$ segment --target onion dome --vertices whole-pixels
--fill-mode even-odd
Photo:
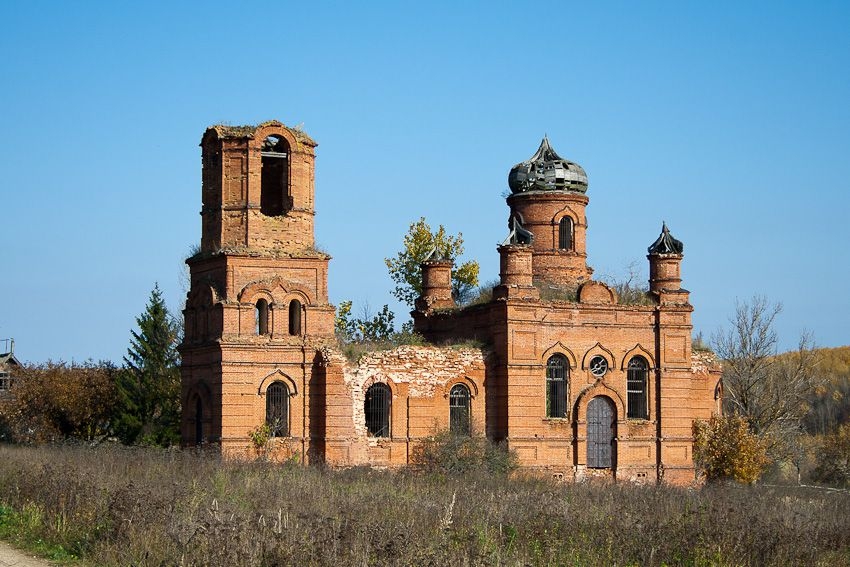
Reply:
[[[531,191],[569,191],[585,193],[588,187],[587,175],[582,167],[559,156],[551,147],[547,137],[544,137],[537,151],[531,158],[514,166],[511,170],[508,177],[509,186],[513,194]]]
[[[651,255],[674,254],[683,254],[683,243],[674,237],[672,235],[664,222],[662,226],[662,231],[660,235],[652,245],[648,247],[648,253]]]

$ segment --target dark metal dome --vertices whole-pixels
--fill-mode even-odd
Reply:
[[[648,247],[648,253],[651,255],[676,254],[682,255],[684,246],[682,242],[673,237],[665,223],[663,222],[662,227],[662,231],[660,235],[653,244]]]
[[[511,170],[508,177],[509,186],[513,194],[531,191],[571,191],[585,193],[588,187],[587,175],[582,167],[577,164],[561,158],[551,147],[547,137],[544,137],[536,153],[529,159],[514,166]]]

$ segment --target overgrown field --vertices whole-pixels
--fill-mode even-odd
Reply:
[[[122,448],[50,447],[31,448],[0,445],[0,536],[53,554],[56,558],[81,557],[84,564],[149,566],[178,565],[609,565],[850,565],[850,497],[848,493],[796,488],[713,486],[700,490],[619,485],[571,485],[482,473],[456,477],[359,469],[336,471],[255,463],[220,463],[216,458],[188,452]]]

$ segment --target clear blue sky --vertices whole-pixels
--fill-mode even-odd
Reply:
[[[845,2],[479,3],[44,2],[8,0],[0,4],[1,203],[0,338],[15,337],[18,357],[28,361],[106,359],[119,362],[155,281],[160,284],[170,308],[179,312],[186,290],[183,260],[200,237],[200,138],[207,125],[257,123],[271,118],[302,127],[317,140],[317,241],[333,255],[329,282],[332,302],[349,299],[376,309],[388,302],[405,321],[406,309],[393,301],[383,258],[396,252],[409,223],[420,216],[464,235],[468,258],[478,259],[485,281],[498,276],[497,244],[506,234],[507,170],[533,153],[545,132],[559,154],[582,165],[589,175],[588,254],[597,275],[619,273],[634,260],[646,271],[645,249],[658,235],[663,219],[685,244],[684,286],[692,291],[695,329],[708,335],[727,322],[736,300],[758,293],[785,305],[777,326],[783,348],[793,348],[801,329],[810,329],[821,346],[850,345],[850,271],[847,248],[850,236],[850,3]]]

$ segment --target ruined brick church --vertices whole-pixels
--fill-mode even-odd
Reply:
[[[334,307],[329,303],[327,285],[329,256],[314,247],[314,164],[316,143],[303,132],[273,121],[254,126],[212,126],[202,137],[202,235],[200,252],[189,259],[191,286],[187,297],[182,358],[182,437],[185,445],[216,444],[227,457],[249,458],[257,452],[248,432],[266,423],[274,435],[268,449],[272,456],[339,465],[401,466],[409,463],[420,440],[444,429],[506,442],[524,467],[569,480],[602,475],[622,479],[687,483],[694,480],[691,427],[693,419],[708,418],[719,406],[719,373],[711,362],[692,352],[690,294],[680,286],[683,245],[665,228],[648,249],[649,293],[627,301],[605,284],[594,280],[586,256],[587,175],[580,166],[560,157],[545,138],[535,154],[509,170],[508,237],[500,247],[500,280],[489,301],[463,307],[455,305],[451,291],[452,261],[433,254],[422,266],[422,293],[412,314],[415,329],[436,346],[471,338],[485,347],[409,346],[369,353],[353,364],[340,353],[334,337]]]

